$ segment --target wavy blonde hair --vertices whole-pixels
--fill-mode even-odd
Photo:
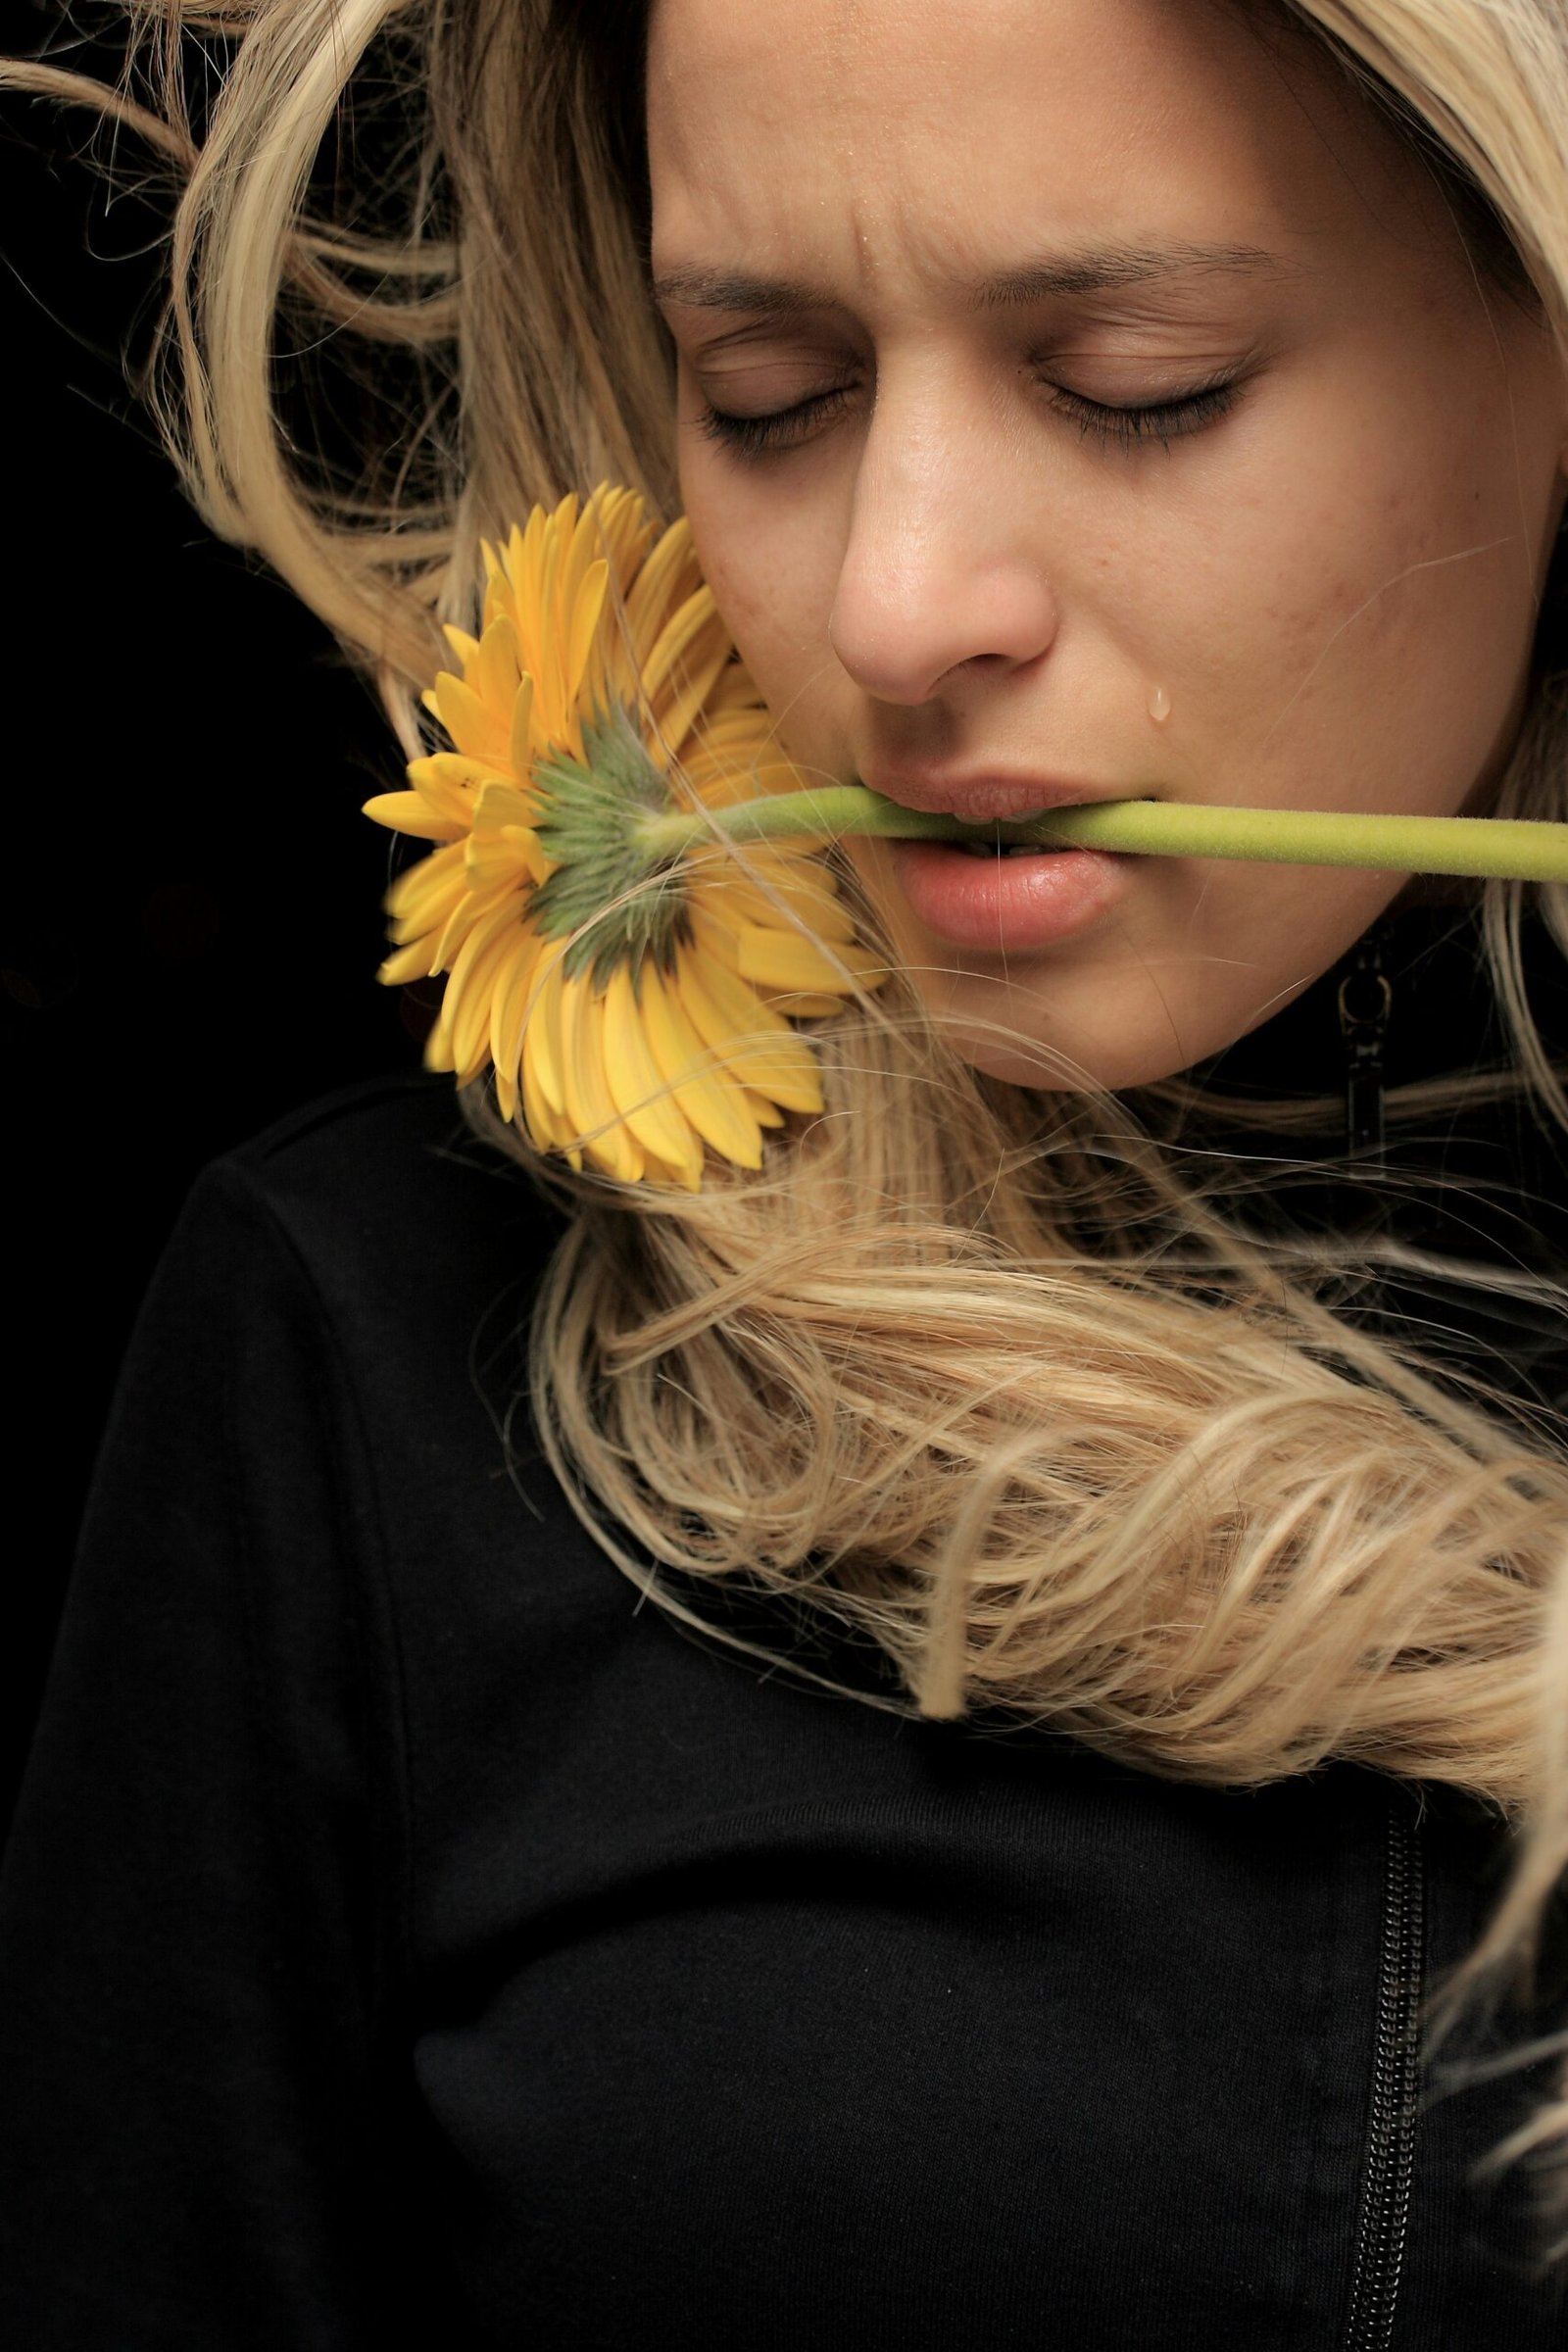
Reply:
[[[566,1199],[570,1217],[535,1312],[532,1403],[549,1456],[588,1529],[637,1587],[689,1627],[705,1579],[746,1583],[872,1637],[907,1694],[825,1685],[872,1704],[947,1718],[984,1707],[1053,1726],[1143,1771],[1216,1785],[1259,1785],[1338,1758],[1472,1791],[1514,1833],[1512,1873],[1480,1942],[1427,2006],[1434,2040],[1507,1979],[1528,1987],[1568,1854],[1568,1451],[1559,1423],[1499,1413],[1500,1392],[1437,1376],[1416,1350],[1359,1326],[1343,1286],[1379,1249],[1250,1232],[1214,1164],[1180,1149],[1205,1090],[1184,1078],[1125,1098],[1022,1090],[978,1075],[898,985],[818,1030],[828,1110],[752,1177],[733,1170],[673,1199],[548,1166],[477,1098],[471,1117]],[[130,64],[115,91],[46,62],[0,68],[6,81],[88,104],[145,135],[175,180],[170,303],[153,395],[193,498],[219,533],[260,552],[374,675],[405,752],[419,749],[416,695],[440,662],[439,618],[470,618],[479,543],[535,503],[611,474],[674,511],[673,357],[648,293],[638,6],[519,0],[148,0],[130,10]],[[1425,159],[1494,284],[1533,306],[1568,357],[1568,19],[1557,0],[1285,0],[1248,13],[1327,52]],[[1568,1129],[1568,1097],[1530,1009],[1520,946],[1527,886],[1496,882],[1478,893],[1487,964],[1512,1046],[1509,1069],[1394,1094],[1394,1120],[1511,1090],[1554,1133]],[[1539,646],[1529,706],[1495,812],[1568,819],[1568,723],[1558,676]],[[310,437],[316,389],[290,340],[353,368],[384,423],[368,479]],[[1537,2154],[1550,2263],[1568,2260],[1568,2066],[1537,2112],[1488,2161]],[[1568,888],[1535,892],[1550,940],[1568,953]],[[1330,1107],[1318,1099],[1252,1111],[1288,1132]],[[1568,1294],[1546,1273],[1514,1286],[1561,1312]],[[716,1635],[823,1683],[799,1657]],[[1516,2056],[1568,2055],[1565,2031]]]

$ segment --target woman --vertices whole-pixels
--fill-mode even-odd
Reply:
[[[857,842],[831,860],[889,979],[843,954],[842,1012],[808,1004],[825,1110],[747,1095],[770,1134],[754,1171],[710,1144],[692,1186],[653,1183],[634,1123],[529,1108],[524,1060],[484,1083],[459,968],[400,899],[404,943],[459,996],[436,1039],[491,1150],[458,1143],[450,1085],[410,1082],[319,1105],[217,1167],[198,1189],[147,1306],[104,1456],[9,1871],[6,2001],[24,2339],[79,2344],[436,2342],[1548,2345],[1563,2329],[1563,2105],[1561,1921],[1549,1904],[1568,1853],[1559,1071],[1551,1034],[1561,892],[1319,869]],[[799,766],[980,822],[1093,798],[1565,815],[1558,625],[1549,573],[1568,488],[1568,31],[1550,2],[1026,0],[867,5],[397,8],[257,7],[204,126],[163,102],[193,172],[174,249],[189,476],[219,527],[259,547],[376,671],[419,783],[442,785],[414,699],[443,663],[428,614],[474,619],[482,539],[609,471],[678,510],[780,743]],[[370,502],[335,506],[270,410],[272,289],[371,338],[391,390]],[[346,89],[369,105],[359,178],[318,157]]]

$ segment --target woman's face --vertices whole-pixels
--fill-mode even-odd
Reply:
[[[1564,500],[1568,398],[1547,331],[1477,274],[1436,187],[1320,57],[1259,40],[1234,8],[1175,0],[656,0],[648,65],[655,280],[678,351],[682,492],[709,579],[793,757],[820,776],[861,779],[914,808],[997,818],[1062,802],[1152,795],[1181,802],[1448,813],[1483,808],[1520,723],[1537,599]],[[925,999],[980,1067],[1030,1084],[1130,1087],[1180,1071],[1253,1028],[1337,959],[1401,887],[1401,876],[1189,858],[973,855],[947,847],[857,841],[851,852]]]

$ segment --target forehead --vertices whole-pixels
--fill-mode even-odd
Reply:
[[[1327,60],[1299,42],[1261,38],[1241,9],[1222,0],[656,0],[650,26],[648,96],[656,266],[744,257],[802,275],[814,266],[870,282],[889,262],[937,270],[986,264],[1022,227],[1069,245],[1182,241],[1266,245],[1304,264],[1323,231],[1381,218],[1397,227],[1413,172]]]

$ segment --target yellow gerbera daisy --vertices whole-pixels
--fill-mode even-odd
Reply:
[[[440,846],[396,881],[386,900],[396,948],[378,975],[389,985],[446,973],[444,999],[426,1047],[426,1063],[469,1085],[493,1063],[498,1106],[540,1146],[627,1181],[700,1186],[706,1146],[740,1167],[760,1166],[763,1130],[823,1106],[813,1052],[785,1016],[821,1017],[881,972],[855,943],[851,921],[809,840],[736,851],[707,840],[650,868],[631,841],[634,818],[673,807],[698,809],[799,789],[803,778],[773,746],[771,719],[735,652],[699,569],[685,519],[659,534],[636,494],[602,483],[583,504],[573,493],[484,553],[487,580],[480,637],[446,630],[462,670],[441,673],[424,701],[454,746],[410,763],[410,788],[366,804],[374,820]]]

